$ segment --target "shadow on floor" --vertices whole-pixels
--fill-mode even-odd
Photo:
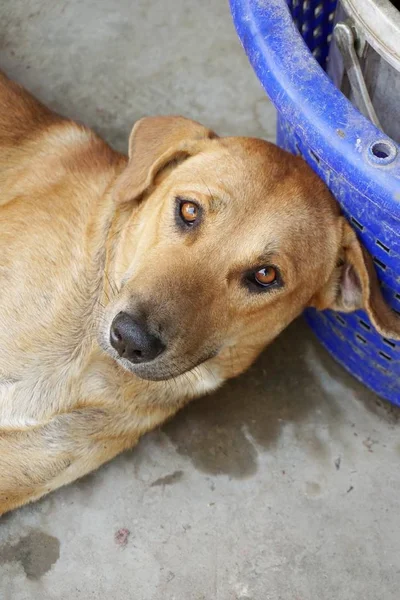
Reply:
[[[302,423],[309,420],[309,414],[318,411],[318,423],[340,424],[342,408],[340,401],[344,394],[361,403],[369,410],[379,414],[381,418],[393,423],[400,418],[400,410],[379,399],[340,367],[319,344],[303,319],[299,319],[286,330],[262,355],[249,371],[237,379],[229,382],[219,391],[212,395],[192,403],[163,428],[179,453],[189,458],[197,469],[210,474],[224,473],[236,478],[252,476],[257,470],[257,444],[265,449],[271,448],[277,443],[283,426],[290,422],[305,439],[316,458],[322,460],[327,451],[318,434],[318,424],[312,433],[309,425],[303,429]]]
[[[251,477],[257,472],[259,449],[267,449],[273,454],[285,427],[292,427],[299,444],[305,447],[309,455],[324,468],[332,469],[333,457],[322,430],[329,430],[329,435],[345,445],[345,437],[341,439],[342,431],[348,429],[347,402],[356,402],[355,409],[376,415],[390,426],[400,423],[400,410],[379,398],[359,383],[331,358],[316,339],[301,317],[287,329],[261,356],[249,371],[238,378],[229,382],[218,392],[193,402],[162,428],[159,433],[153,433],[152,443],[163,446],[167,452],[170,441],[178,453],[188,459],[198,471],[211,475],[224,474],[236,479]],[[50,514],[59,497],[65,500],[78,489],[83,504],[89,503],[105,472],[113,466],[113,461],[67,487],[54,492],[42,500],[24,508],[26,512]],[[142,461],[147,459],[152,444],[138,447],[116,459],[126,464],[137,476]],[[20,511],[14,511],[1,517],[3,525]]]

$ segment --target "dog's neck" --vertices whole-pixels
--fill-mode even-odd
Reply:
[[[136,213],[140,212],[140,206],[132,206],[124,205],[121,207],[115,207],[113,196],[113,185],[108,194],[111,201],[110,210],[110,216],[105,242],[103,241],[105,251],[104,260],[104,266],[103,285],[101,301],[105,307],[118,292],[120,287],[121,274],[118,264],[118,248],[130,218]]]

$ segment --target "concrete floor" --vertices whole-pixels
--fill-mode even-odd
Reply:
[[[0,519],[0,600],[97,600],[398,600],[400,585],[400,412],[378,400],[334,363],[300,320],[274,343],[246,375],[225,386],[219,393],[196,402],[161,430],[148,435],[134,452],[126,454],[81,481]],[[275,114],[247,63],[233,29],[226,0],[63,0],[3,0],[0,6],[1,66],[55,109],[89,123],[119,149],[125,149],[131,124],[143,114],[180,113],[197,118],[223,134],[249,134],[274,139]]]

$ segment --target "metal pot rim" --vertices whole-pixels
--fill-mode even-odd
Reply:
[[[397,70],[400,71],[400,13],[389,0],[341,0],[341,3],[348,16],[354,20],[356,26],[361,28],[363,34],[367,42],[388,62]]]

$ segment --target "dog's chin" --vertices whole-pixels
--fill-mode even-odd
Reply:
[[[137,377],[144,380],[157,382],[170,380],[187,373],[187,369],[181,371],[171,372],[166,372],[161,365],[157,366],[157,360],[152,362],[151,365],[146,365],[134,364],[127,360],[119,357],[117,358],[113,357],[115,361],[126,370],[133,374]]]
[[[182,360],[182,368],[168,369],[165,364],[179,361],[175,358],[173,361],[167,357],[156,359],[150,363],[142,364],[135,364],[119,356],[117,352],[112,347],[105,347],[103,348],[116,363],[127,371],[133,374],[137,377],[144,380],[157,382],[160,381],[168,381],[187,374],[217,355],[218,351],[210,353],[198,360],[193,360],[192,364],[185,364]]]

